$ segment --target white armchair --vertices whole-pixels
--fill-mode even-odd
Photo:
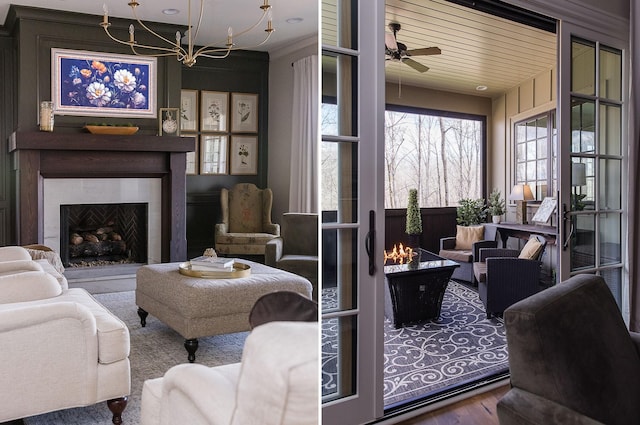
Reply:
[[[91,405],[106,400],[113,417],[113,424],[123,423],[121,417],[130,391],[129,332],[125,324],[101,305],[84,289],[64,289],[54,276],[42,270],[30,270],[24,259],[0,263],[0,270],[11,262],[15,265],[22,262],[16,273],[0,275],[0,376],[0,422],[8,421],[67,408]]]
[[[196,364],[184,364],[173,367],[163,377],[146,381],[143,388],[141,418],[141,425],[187,423],[191,425],[242,425],[246,424],[279,425],[317,425],[319,412],[319,368],[318,349],[319,333],[318,322],[303,322],[277,321],[260,325],[253,329],[246,340],[241,363],[227,365],[211,368]]]

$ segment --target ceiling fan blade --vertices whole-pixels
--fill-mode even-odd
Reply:
[[[386,32],[385,33],[385,46],[390,50],[395,51],[398,49],[397,42],[394,35],[392,33]]]
[[[429,70],[429,67],[426,66],[412,59],[408,58],[404,58],[403,60],[402,58],[402,62],[408,65],[418,72],[423,73]]]
[[[422,48],[409,50],[405,53],[410,56],[427,55],[437,55],[441,54],[441,50],[437,47],[430,47],[426,48]]]

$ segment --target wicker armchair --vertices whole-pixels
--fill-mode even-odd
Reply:
[[[494,314],[502,314],[506,308],[519,301],[536,293],[540,290],[540,283],[541,259],[547,243],[543,236],[533,235],[522,251],[502,248],[484,248],[479,250],[479,261],[473,263],[474,276],[478,284],[479,296],[485,306],[487,317],[491,318]]]
[[[475,285],[473,263],[479,261],[479,251],[483,248],[496,248],[495,231],[489,232],[487,226],[475,226],[471,227],[463,226],[457,226],[456,236],[441,238],[440,245],[439,256],[459,263],[460,267],[455,269],[451,278],[455,280],[462,281]],[[479,229],[476,237],[469,240],[467,236],[462,236],[462,240],[467,239],[465,243],[461,243],[461,235],[470,230],[468,229]]]

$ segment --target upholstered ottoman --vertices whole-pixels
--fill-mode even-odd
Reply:
[[[284,290],[297,292],[311,299],[312,285],[308,280],[292,273],[253,262],[241,260],[251,267],[251,274],[245,277],[229,279],[212,279],[186,276],[179,272],[179,263],[166,263],[141,266],[137,272],[136,283],[136,302],[142,326],[146,326],[146,317],[150,313],[185,338],[185,347],[188,353],[188,361],[194,362],[198,343],[197,338],[208,336],[246,331],[250,330],[248,316],[255,302],[263,295],[271,292]]]

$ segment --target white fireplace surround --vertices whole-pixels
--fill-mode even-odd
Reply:
[[[161,263],[161,210],[162,190],[160,178],[45,178],[43,185],[43,218],[44,244],[60,253],[60,206],[78,204],[140,203],[148,203],[148,264]]]

